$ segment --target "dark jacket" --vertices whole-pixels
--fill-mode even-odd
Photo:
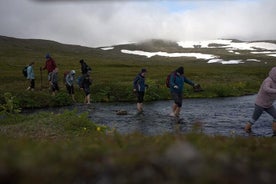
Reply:
[[[88,89],[92,83],[90,76],[91,75],[85,74],[83,77],[82,81],[81,82],[81,87],[85,89]]]
[[[142,76],[140,72],[135,78],[133,81],[133,89],[137,89],[135,90],[139,92],[144,92],[146,87],[148,86],[145,84],[145,77]]]
[[[180,75],[179,75],[175,72],[171,74],[170,79],[170,90],[172,93],[176,93],[179,94],[183,92],[184,88],[184,83],[188,83],[189,85],[194,86],[194,82],[193,82],[184,76]]]
[[[90,70],[91,72],[91,68],[84,62],[81,62],[81,70],[82,74],[87,74]]]

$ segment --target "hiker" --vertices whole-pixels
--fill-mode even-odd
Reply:
[[[90,104],[90,86],[92,83],[92,81],[90,77],[90,74],[86,73],[88,74],[84,74],[83,77],[82,81],[81,79],[80,85],[81,89],[83,89],[85,94],[84,103],[86,104]]]
[[[149,85],[145,84],[145,77],[147,70],[143,68],[139,74],[138,72],[138,74],[133,81],[133,90],[137,97],[137,107],[138,113],[142,113],[143,111],[143,105],[145,90],[148,86]]]
[[[69,94],[70,95],[71,95],[73,101],[75,102],[74,93],[74,84],[75,74],[75,70],[71,70],[65,77],[65,83],[67,90]]]
[[[33,91],[35,87],[35,77],[33,68],[34,62],[31,62],[27,68],[27,80],[31,81],[30,82],[30,86],[25,90],[29,90]]]
[[[172,113],[169,115],[175,117],[179,117],[182,105],[184,83],[186,83],[194,87],[197,86],[197,85],[186,77],[184,75],[184,69],[182,66],[180,67],[170,74],[169,82],[169,86],[172,98],[174,101],[174,103],[172,107]]]
[[[266,112],[273,117],[272,127],[273,133],[275,136],[276,134],[276,110],[274,106],[273,107],[273,103],[276,99],[276,67],[273,67],[270,71],[267,78],[263,81],[258,92],[255,102],[255,108],[253,112],[252,118],[246,123],[245,127],[245,131],[250,134],[252,125],[257,121],[264,111]]]
[[[58,68],[55,68],[50,74],[50,81],[52,93],[53,96],[55,96],[56,92],[59,91],[58,80]]]
[[[92,70],[86,63],[82,58],[80,61],[81,67],[81,71],[82,75],[84,75],[92,71]]]
[[[45,58],[46,58],[45,66],[42,68],[41,66],[40,70],[42,71],[42,69],[44,70],[46,69],[48,73],[48,80],[50,84],[50,76],[54,69],[57,67],[55,62],[49,54],[46,54]]]

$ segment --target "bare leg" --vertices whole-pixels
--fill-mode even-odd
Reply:
[[[176,116],[178,105],[174,103],[172,107],[172,114],[171,112],[170,116]]]
[[[275,134],[276,136],[276,122],[273,122],[272,125],[273,134]]]
[[[86,103],[89,104],[90,104],[90,95],[89,93],[86,97]]]
[[[72,94],[72,98],[73,102],[76,102],[74,95],[75,94]]]
[[[177,106],[175,111],[174,112],[175,116],[178,117],[179,117],[181,108]]]
[[[138,112],[142,112],[143,110],[143,103],[137,103],[137,108]]]

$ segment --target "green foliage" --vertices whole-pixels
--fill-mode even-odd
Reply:
[[[158,136],[144,136],[138,133],[126,135],[121,135],[115,132],[109,134],[106,127],[98,126],[87,119],[87,113],[79,114],[75,111],[66,111],[60,114],[48,113],[39,113],[32,115],[25,116],[16,113],[17,119],[0,119],[0,161],[2,170],[0,179],[1,183],[45,183],[57,182],[62,183],[86,182],[97,183],[100,178],[107,178],[110,183],[163,183],[165,178],[166,183],[230,183],[249,183],[253,180],[258,183],[274,181],[276,164],[276,144],[274,138],[246,137],[235,137],[207,136],[200,133],[200,124],[195,125],[193,132],[185,135],[181,134],[166,134]],[[261,175],[255,173],[265,173],[265,178]]]
[[[59,69],[60,77],[66,71],[73,69],[77,71],[76,76],[80,75],[80,65],[78,61],[82,58],[92,67],[92,75],[93,83],[91,87],[91,100],[94,102],[135,101],[135,96],[132,92],[132,81],[142,67],[148,70],[146,81],[150,86],[146,93],[145,100],[149,101],[156,100],[165,100],[170,98],[169,90],[164,85],[167,74],[173,71],[180,66],[185,67],[185,76],[202,86],[205,92],[195,93],[188,85],[185,90],[185,98],[192,98],[220,97],[229,96],[237,96],[251,94],[257,92],[260,84],[267,75],[271,67],[275,66],[275,62],[272,57],[264,55],[254,55],[254,58],[261,60],[259,63],[251,62],[246,62],[246,64],[234,65],[208,64],[204,61],[198,60],[194,58],[176,58],[156,57],[148,58],[141,56],[130,55],[121,53],[120,49],[146,50],[157,51],[161,50],[171,52],[196,52],[212,54],[216,55],[225,60],[234,59],[241,59],[245,60],[253,57],[250,52],[244,51],[239,55],[232,54],[223,49],[197,49],[193,48],[189,49],[184,49],[169,41],[152,40],[150,43],[146,42],[139,44],[133,44],[117,46],[113,50],[105,51],[98,48],[89,48],[70,45],[65,45],[54,42],[38,40],[21,40],[9,38],[2,38],[0,41],[0,66],[2,70],[0,89],[0,94],[9,91],[17,97],[18,103],[21,108],[29,108],[70,105],[72,102],[66,91],[65,85],[60,81],[60,94],[53,98],[48,89],[49,85],[46,71],[40,72],[39,68],[44,65],[45,58],[45,54],[50,52],[57,63]],[[31,61],[35,61],[34,70],[36,78],[36,88],[34,92],[29,92],[25,91],[29,84],[22,75],[21,69]],[[83,103],[84,99],[84,92],[75,85],[75,97],[78,103]],[[25,58],[24,62],[21,58]]]
[[[14,96],[9,92],[5,92],[7,93],[4,93],[3,97],[4,99],[4,103],[2,104],[0,104],[0,113],[17,113],[21,112],[21,107],[20,109],[16,101],[15,96]]]
[[[58,106],[62,106],[71,105],[73,103],[72,98],[69,96],[70,95],[64,92],[60,92],[58,93],[54,96],[52,96],[49,106],[57,107]]]
[[[68,110],[61,113],[45,112],[33,114],[28,116],[20,114],[18,114],[0,119],[0,124],[2,125],[0,129],[2,133],[0,135],[4,135],[8,137],[24,138],[25,137],[40,139],[48,140],[57,139],[64,139],[68,137],[78,136],[79,137],[101,133],[104,133],[109,130],[107,127],[94,124],[91,120],[88,119],[88,114],[86,113],[79,114],[75,111],[68,111]]]

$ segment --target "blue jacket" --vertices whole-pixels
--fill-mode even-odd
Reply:
[[[140,72],[135,78],[133,82],[133,89],[137,89],[135,90],[139,92],[144,92],[147,85],[145,83],[145,77],[142,76]]]
[[[171,74],[170,79],[170,91],[173,93],[181,94],[183,92],[184,88],[184,83],[186,83],[192,86],[194,86],[194,82],[193,82],[184,76],[178,75],[177,75],[175,71],[174,73]],[[179,88],[175,88],[176,85]]]
[[[27,79],[35,79],[35,77],[32,65],[29,65],[27,68]]]

